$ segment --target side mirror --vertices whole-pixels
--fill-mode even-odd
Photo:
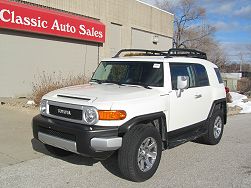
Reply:
[[[181,96],[181,92],[185,89],[187,89],[189,86],[189,77],[187,76],[178,76],[177,79],[177,97],[180,97]]]

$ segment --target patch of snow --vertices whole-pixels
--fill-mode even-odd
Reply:
[[[232,97],[232,101],[233,101],[232,103],[228,103],[229,106],[231,107],[238,106],[242,108],[243,109],[239,112],[242,113],[251,113],[251,101],[245,102],[248,100],[247,96],[234,92],[230,92],[230,94]]]
[[[35,102],[31,100],[30,99],[27,103],[27,105],[35,105]]]

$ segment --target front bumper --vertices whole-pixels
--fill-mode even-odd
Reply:
[[[122,137],[118,137],[118,127],[108,127],[94,126],[90,126],[74,123],[63,121],[38,115],[33,118],[32,127],[33,125],[33,136],[37,139],[45,144],[51,145],[56,147],[76,153],[84,156],[102,159],[108,157],[116,150],[121,147],[122,143]]]

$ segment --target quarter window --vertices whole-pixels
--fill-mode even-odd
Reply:
[[[219,83],[223,83],[223,80],[221,76],[220,72],[218,68],[216,68],[214,69],[218,79]]]
[[[204,66],[200,64],[194,64],[194,67],[196,75],[196,87],[209,86],[209,81],[208,76],[206,70]]]

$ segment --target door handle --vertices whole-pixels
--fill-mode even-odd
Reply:
[[[196,100],[197,99],[202,97],[202,95],[200,94],[196,95],[195,96]]]

